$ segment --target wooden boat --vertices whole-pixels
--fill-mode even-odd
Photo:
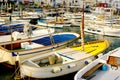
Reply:
[[[71,73],[77,71],[85,66],[87,62],[94,60],[96,55],[100,54],[102,52],[109,46],[109,42],[106,40],[99,40],[101,41],[96,41],[90,42],[84,45],[85,51],[84,49],[84,53],[82,50],[81,52],[82,48],[79,44],[79,46],[69,47],[64,49],[56,50],[52,52],[45,53],[38,56],[37,56],[27,59],[25,61],[24,60],[20,66],[21,77],[30,76],[28,77],[39,78],[50,78],[60,76]]]
[[[17,55],[17,53],[19,53],[21,60],[22,61],[29,58],[34,56],[36,55],[40,55],[42,52],[50,50],[54,48],[56,48],[71,42],[74,40],[79,38],[80,36],[79,34],[71,32],[64,32],[60,33],[56,33],[52,34],[50,33],[46,35],[39,36],[26,39],[19,40],[6,42],[5,43],[1,43],[0,46],[1,44],[0,49],[0,62],[6,62],[11,65],[15,65],[15,61],[16,61],[15,59]]]
[[[70,26],[71,24],[72,23],[68,20],[61,17],[46,17],[46,19],[38,20],[38,24],[42,26],[56,28],[63,28],[63,26]]]
[[[30,24],[25,24],[25,26],[28,26],[23,28],[25,29],[21,28],[16,28],[9,30],[9,33],[12,33],[8,35],[1,33],[1,36],[0,36],[2,39],[1,38],[0,43],[5,43],[11,41],[16,41],[17,40],[30,38],[37,37],[44,35],[51,34],[49,33],[53,33],[56,31],[52,28],[42,28],[44,27],[34,25],[30,26]],[[31,27],[34,26],[36,27]],[[31,30],[33,31],[30,31]]]
[[[120,37],[120,27],[119,29],[120,25],[118,24],[115,25],[114,23],[111,27],[109,23],[109,25],[105,24],[100,23],[102,24],[93,23],[95,22],[92,23],[88,23],[85,28],[84,31],[87,32],[97,34],[103,35],[112,36]],[[93,24],[95,25],[92,25]]]
[[[3,25],[5,24],[1,25],[0,26],[0,36],[3,35],[7,35],[11,34],[11,28],[13,33],[13,31],[23,32],[23,30],[24,24],[20,23],[15,23],[16,24]]]
[[[82,17],[81,18],[81,13],[68,13],[68,12],[64,14],[64,17],[68,19],[70,20],[68,21],[70,21],[72,26],[80,26],[81,19]]]
[[[120,58],[120,48],[116,48],[118,49],[115,49],[111,51],[100,57],[86,66],[84,68],[77,72],[74,78],[74,80],[120,80],[120,60],[119,62]]]
[[[95,41],[89,43],[84,45],[84,34],[83,36],[84,32],[83,33],[84,29],[84,15],[83,13],[82,20],[83,18],[82,23],[83,23],[81,29],[81,43],[82,41],[81,45],[83,46],[77,45],[72,47],[68,47],[64,49],[61,49],[50,52],[47,52],[38,56],[36,56],[25,60],[25,62],[24,60],[20,66],[21,77],[27,76],[37,78],[50,78],[60,76],[74,72],[84,67],[85,65],[86,60],[90,59],[91,61],[95,59],[95,56],[99,54],[103,51],[109,46],[109,42],[107,40]]]
[[[109,15],[105,16],[107,15],[99,15],[89,14],[91,15],[87,14],[86,13],[87,20],[86,18],[86,22],[87,24],[85,26],[85,27],[84,31],[87,32],[97,34],[111,36],[120,37],[120,26],[119,22],[116,21],[117,17],[113,16],[111,12],[111,15],[107,16]],[[110,11],[112,10],[107,10]]]
[[[44,20],[44,22],[40,20],[38,21],[38,25],[39,25],[47,27],[58,28],[63,28],[63,25],[62,24],[58,24],[53,21],[50,21],[48,22]]]

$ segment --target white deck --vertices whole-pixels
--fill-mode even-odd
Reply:
[[[92,56],[91,54],[87,54],[83,52],[71,49],[72,48],[66,48],[68,49],[63,49],[59,51],[56,52],[63,55],[65,55],[76,60],[78,60],[86,58]]]
[[[120,53],[118,52],[120,52],[120,48],[118,48],[117,51],[110,55],[116,57],[120,57]]]
[[[49,34],[48,29],[36,29],[38,30],[34,30],[32,35],[31,36],[31,37],[35,37],[44,35]],[[11,37],[13,36],[10,35],[6,35],[4,36],[0,36],[1,38],[0,39],[0,43],[4,42],[11,41]],[[21,33],[17,35],[16,38],[27,39],[28,37],[28,36],[22,33]],[[51,31],[49,32],[54,33],[54,30],[52,29],[49,30]],[[15,41],[16,41],[16,40],[15,39]]]
[[[107,71],[103,71],[101,70],[97,71],[91,75],[91,79],[89,80],[120,80],[120,67],[118,67],[117,71],[115,67],[111,68],[110,64]],[[93,77],[92,78],[92,76],[93,76]]]

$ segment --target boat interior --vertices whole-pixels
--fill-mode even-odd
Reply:
[[[39,67],[52,66],[52,65],[63,64],[74,60],[74,59],[65,55],[58,54],[54,53],[56,54],[49,55],[48,57],[44,57],[40,59],[39,57],[39,59],[31,60],[32,63],[35,63],[36,66],[36,63]]]
[[[120,58],[119,57],[109,56],[108,61],[107,59],[107,64],[100,63],[95,66],[85,73],[82,77],[83,79],[88,80],[120,80]]]
[[[34,48],[43,47],[44,45],[33,42],[32,42],[30,40],[23,42],[19,42],[10,44],[2,45],[1,46],[8,50],[29,50]]]
[[[52,66],[61,64],[65,64],[70,63],[74,61],[81,60],[87,58],[91,56],[91,54],[82,53],[81,51],[71,50],[73,49],[67,48],[66,50],[62,50],[58,52],[55,52],[51,54],[52,53],[48,54],[45,54],[43,57],[43,55],[35,57],[31,59],[29,59],[22,64],[27,65],[34,67],[39,67]]]

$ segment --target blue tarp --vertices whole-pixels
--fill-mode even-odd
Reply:
[[[76,36],[72,34],[59,34],[57,35],[53,35],[52,37],[54,41],[55,45],[57,43],[63,42],[76,38]],[[46,37],[44,37],[40,39],[34,40],[33,41],[33,42],[44,45],[46,46],[51,45],[50,37],[48,36]]]

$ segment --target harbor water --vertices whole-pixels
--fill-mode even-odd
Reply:
[[[107,36],[99,35],[88,33],[85,32],[85,37],[84,35],[85,41],[86,42],[98,40],[101,40],[106,39],[110,41],[110,46],[106,51],[105,49],[104,53],[110,52],[109,51],[114,49],[118,47],[120,47],[120,37],[113,37]],[[15,80],[13,79],[14,73],[15,71],[12,69],[10,69],[6,67],[1,64],[0,65],[0,80]],[[75,32],[80,33],[80,28],[79,27],[75,27],[71,26],[72,27],[63,27],[63,29],[56,29],[56,32]],[[54,78],[48,79],[44,79],[47,80],[74,80],[74,76],[76,72],[72,73],[67,75]],[[26,80],[40,80],[38,79],[32,79],[28,78],[30,79],[23,79]]]

